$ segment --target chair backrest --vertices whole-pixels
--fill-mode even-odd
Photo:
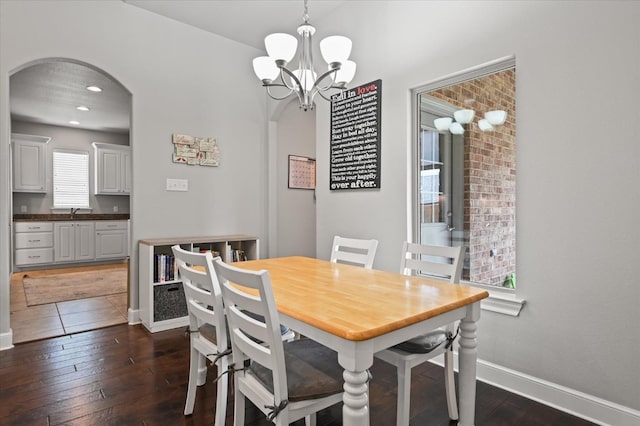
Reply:
[[[461,276],[463,262],[462,260],[464,247],[435,246],[404,242],[402,253],[400,269],[400,273],[406,275],[414,275],[418,274],[434,276],[434,277],[447,279],[452,283],[459,283]]]
[[[336,263],[346,263],[363,267],[368,269],[372,268],[378,244],[378,240],[372,239],[368,240],[348,238],[336,236],[335,235],[331,252],[330,261]]]
[[[242,366],[247,358],[272,371],[275,405],[288,400],[287,384],[284,351],[280,328],[280,324],[269,274],[266,270],[256,272],[242,269],[226,264],[219,258],[214,261],[214,267],[221,287],[229,328],[235,367]]]
[[[228,348],[228,338],[226,330],[226,323],[220,287],[213,266],[213,257],[211,253],[198,253],[185,250],[178,245],[173,245],[172,250],[175,257],[186,298],[190,325],[190,330],[194,332],[205,323],[215,326],[216,332],[216,342],[220,352]]]

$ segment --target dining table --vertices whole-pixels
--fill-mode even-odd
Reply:
[[[370,425],[368,389],[368,369],[372,366],[375,353],[409,339],[459,320],[459,362],[459,426],[474,425],[475,409],[477,349],[477,323],[480,317],[480,301],[488,296],[488,292],[482,289],[422,276],[410,276],[301,256],[293,256],[238,262],[233,265],[250,270],[268,270],[281,323],[337,352],[340,365],[344,368],[343,421],[344,426]]]

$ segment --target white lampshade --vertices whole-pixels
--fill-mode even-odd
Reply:
[[[337,72],[334,81],[336,83],[343,83],[348,84],[353,78],[355,74],[356,70],[356,63],[350,60],[346,60],[341,64],[341,68]]]
[[[293,73],[300,81],[302,88],[306,91],[310,91],[314,84],[317,76],[315,72],[311,70],[306,70],[302,73],[300,69],[296,69]],[[291,78],[292,85],[296,85],[295,81]]]
[[[444,118],[439,118],[434,120],[434,124],[436,128],[439,132],[443,132],[449,130],[450,125],[451,127],[452,121],[453,121],[451,117],[442,117]]]
[[[482,119],[478,121],[478,125],[481,131],[485,132],[489,132],[494,130],[494,127],[490,124],[488,120],[484,119]]]
[[[297,38],[289,34],[283,33],[274,33],[265,37],[265,45],[268,55],[275,60],[283,60],[288,63],[292,60],[296,53],[298,41]]]
[[[256,75],[260,80],[267,80],[272,81],[276,79],[279,73],[279,68],[275,65],[275,60],[267,56],[261,56],[253,59],[253,68]]]
[[[507,115],[506,111],[502,110],[493,110],[485,113],[485,118],[490,124],[494,126],[498,126],[504,124]]]
[[[454,112],[454,116],[456,121],[459,123],[463,124],[467,124],[472,122],[475,115],[474,111],[470,109],[462,109]]]
[[[349,57],[352,47],[352,43],[349,38],[342,36],[331,36],[323,39],[320,43],[320,47],[321,53],[325,61],[329,64],[333,62],[345,62]]]
[[[460,135],[464,134],[464,129],[460,123],[458,122],[453,122],[450,127],[449,129],[452,134],[456,135]]]

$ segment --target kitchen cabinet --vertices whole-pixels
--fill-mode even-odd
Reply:
[[[91,260],[95,259],[95,225],[93,221],[83,221],[71,222],[62,221],[58,222],[54,222],[54,262],[81,261]]]
[[[128,221],[97,221],[95,227],[95,236],[96,260],[112,258],[123,258],[129,256],[129,230]]]
[[[50,139],[49,137],[12,133],[13,171],[13,192],[46,193],[46,157],[47,153],[46,148]]]
[[[53,262],[53,224],[50,222],[16,222],[14,225],[14,262],[16,266],[24,266],[45,264]]]
[[[94,149],[95,173],[95,195],[129,195],[131,188],[131,151],[129,146],[100,143],[94,142],[93,145]]]

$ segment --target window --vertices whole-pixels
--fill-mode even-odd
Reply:
[[[414,237],[416,242],[435,245],[465,246],[465,256],[462,277],[464,281],[512,288],[515,283],[516,252],[515,185],[516,174],[515,153],[515,59],[508,58],[485,67],[480,67],[419,88],[414,91],[416,102],[416,115],[414,177]],[[453,117],[453,112],[460,109],[474,109],[476,116],[474,122],[464,125],[464,133],[460,135],[437,131],[432,120],[442,117]],[[482,131],[477,122],[489,110],[507,110],[507,122],[490,132]]]
[[[89,154],[86,152],[79,152],[55,150],[53,153],[53,197],[54,208],[89,208]]]

